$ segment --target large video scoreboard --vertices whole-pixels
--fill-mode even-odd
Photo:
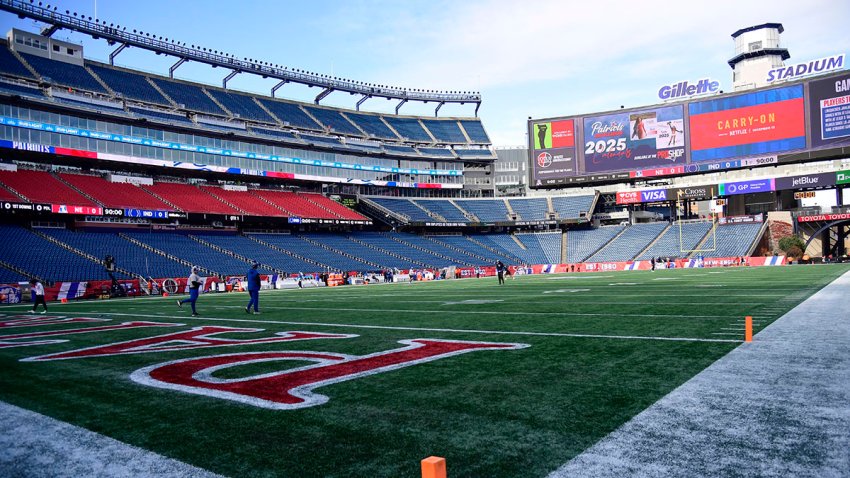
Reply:
[[[689,101],[578,116],[532,120],[528,121],[530,187],[540,188],[619,181],[640,178],[694,174],[809,160],[821,160],[843,155],[842,147],[850,147],[850,73],[844,71],[782,86],[696,99]]]

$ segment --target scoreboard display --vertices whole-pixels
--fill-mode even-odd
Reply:
[[[850,73],[844,71],[803,81],[739,93],[719,95],[682,102],[577,116],[528,121],[530,188],[540,188],[622,181],[632,179],[704,173],[806,160],[808,152],[819,150],[817,161],[840,155],[840,148],[850,146]]]

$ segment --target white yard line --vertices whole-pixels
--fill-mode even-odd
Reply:
[[[0,401],[0,477],[58,477],[62,478],[93,477],[117,477],[122,478],[172,476],[200,478],[218,478],[222,476],[202,469],[119,441],[106,436]]]
[[[846,292],[850,286],[850,271],[757,334],[752,343],[743,344],[551,474],[550,478],[580,477],[735,476],[786,477],[793,476],[850,477],[850,327],[850,309],[846,305]]]
[[[584,334],[547,332],[487,330],[394,326],[309,322],[248,319],[237,319],[202,317],[174,316],[155,316],[140,314],[112,313],[103,313],[104,315],[138,317],[172,318],[182,320],[213,321],[247,323],[256,324],[267,324],[328,327],[344,328],[411,331],[422,332],[457,333],[501,335],[590,338],[643,340],[689,342],[708,342],[737,343],[741,340],[733,340],[702,338],[621,335]]]

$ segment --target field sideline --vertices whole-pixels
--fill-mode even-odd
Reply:
[[[262,315],[245,315],[246,294],[205,295],[198,300],[199,318],[177,308],[173,299],[154,298],[51,304],[51,316],[99,318],[98,322],[0,327],[0,400],[220,474],[234,476],[417,476],[419,459],[433,454],[447,457],[450,476],[546,476],[741,344],[744,315],[753,315],[756,333],[849,269],[848,265],[665,270],[612,273],[523,276],[498,286],[495,278],[264,292],[260,296]],[[194,327],[225,327],[251,329],[196,337],[184,337],[118,354],[113,351],[95,356],[33,358],[187,331]],[[160,370],[177,369],[225,355],[247,360],[192,374],[231,394],[191,391],[184,385],[163,384],[172,377]],[[307,376],[317,370],[329,371],[322,378],[309,377],[295,389],[293,403],[278,404],[275,389],[262,389],[278,376]],[[112,326],[133,321],[155,322],[145,327],[38,336],[33,333]],[[236,400],[234,389],[257,382],[260,398]],[[0,322],[28,310],[23,305],[0,308]],[[424,351],[435,344],[447,350],[427,356]],[[333,368],[358,368],[354,374]],[[44,344],[22,346],[32,340]],[[231,343],[213,343],[215,337]]]

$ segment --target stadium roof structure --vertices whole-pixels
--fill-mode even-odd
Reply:
[[[440,108],[446,103],[475,104],[475,117],[482,101],[480,92],[443,91],[414,89],[368,83],[295,69],[249,58],[240,59],[230,54],[166,38],[147,32],[136,31],[128,32],[126,27],[85,16],[67,10],[60,12],[57,7],[38,2],[18,0],[0,0],[0,10],[16,14],[21,18],[29,18],[50,25],[40,33],[48,37],[60,29],[66,29],[88,35],[95,39],[104,39],[111,45],[120,45],[109,55],[110,64],[114,64],[114,58],[124,49],[131,46],[179,58],[169,69],[169,76],[173,78],[175,70],[188,61],[193,61],[232,70],[221,82],[225,89],[229,80],[243,72],[280,80],[271,90],[272,98],[279,88],[288,83],[295,83],[323,88],[314,100],[316,104],[333,92],[338,91],[362,96],[356,105],[357,111],[367,99],[374,97],[400,100],[395,109],[397,115],[402,105],[409,101],[437,103],[434,116],[438,116]]]

